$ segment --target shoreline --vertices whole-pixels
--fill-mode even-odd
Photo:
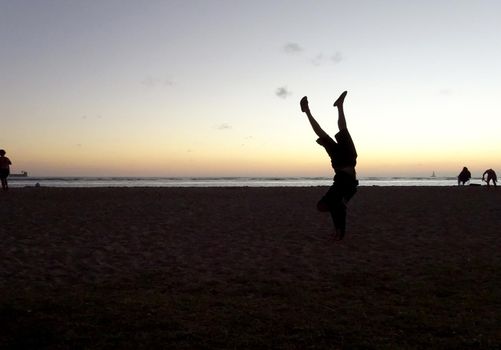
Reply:
[[[200,185],[193,185],[195,186],[185,185],[149,186],[145,185],[141,186],[127,185],[118,185],[74,186],[54,186],[39,184],[39,186],[34,185],[12,186],[9,181],[9,188],[17,190],[20,189],[38,188],[59,189],[98,189],[102,188],[111,189],[125,189],[129,188],[152,189],[190,189],[203,188],[207,189],[240,188],[253,188],[257,189],[268,188],[308,188],[329,187],[332,185],[333,181],[329,183],[316,185],[247,185],[210,185],[206,186]],[[497,189],[494,185],[489,186],[482,184],[474,184],[458,186],[457,184],[443,185],[366,185],[362,184],[357,186],[357,188],[371,188],[375,187],[386,188],[463,188],[477,187]]]
[[[11,179],[11,187],[35,186],[37,184],[47,187],[148,187],[302,187],[327,186],[332,184],[333,177],[322,177],[224,177],[220,178],[214,177],[113,177],[33,177],[22,179]],[[426,177],[359,177],[360,186],[363,187],[376,185],[383,186],[452,186],[457,184],[457,180],[452,177],[438,177],[434,178]],[[474,183],[481,180],[473,180],[472,184],[478,185]]]

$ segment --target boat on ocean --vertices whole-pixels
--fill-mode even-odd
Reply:
[[[434,178],[436,177],[435,171],[433,171],[431,177]]]
[[[16,173],[10,174],[10,177],[28,177],[28,173],[25,171],[21,171],[21,173]]]

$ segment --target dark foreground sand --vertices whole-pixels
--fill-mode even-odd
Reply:
[[[315,204],[326,188],[204,188],[60,189],[38,188],[13,189],[8,193],[0,193],[0,348],[91,349],[246,349],[250,348],[317,349],[343,348],[352,349],[501,348],[501,191],[482,187],[415,187],[393,188],[361,188],[350,204],[348,234],[343,243],[332,241],[330,216],[315,211]]]

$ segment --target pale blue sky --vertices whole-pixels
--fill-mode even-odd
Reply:
[[[308,94],[313,113],[329,133],[336,132],[336,115],[331,103],[344,89],[349,90],[346,105],[348,125],[359,151],[359,175],[439,174],[454,175],[466,164],[475,172],[500,166],[501,120],[497,104],[501,91],[501,3],[492,1],[156,1],[0,1],[0,147],[6,149],[14,164],[14,171],[25,170],[42,175],[330,175],[329,162],[299,108],[298,100]]]

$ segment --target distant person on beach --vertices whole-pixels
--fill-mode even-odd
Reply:
[[[346,224],[347,202],[353,197],[357,190],[358,181],[356,178],[355,166],[356,166],[357,153],[350,134],[347,129],[343,106],[347,91],[344,91],[335,102],[334,105],[338,110],[338,125],[339,131],[335,136],[336,141],[327,134],[320,126],[310,112],[308,101],[306,96],[301,99],[300,103],[301,111],[306,114],[311,125],[318,138],[316,142],[325,148],[331,160],[331,164],[335,172],[334,181],[328,191],[320,200],[317,204],[317,209],[322,212],[330,212],[334,224],[335,230],[334,238],[337,240],[343,239],[346,229]]]
[[[497,176],[494,170],[493,169],[489,169],[484,172],[482,177],[482,181],[485,181],[487,184],[487,186],[490,186],[490,181],[492,180],[494,187],[497,187]],[[487,177],[485,180],[485,176],[487,175]]]
[[[471,179],[471,174],[467,167],[463,167],[463,168],[459,175],[458,176],[458,186],[463,185]]]
[[[10,172],[10,165],[12,164],[9,158],[5,157],[6,152],[2,149],[0,149],[0,176],[2,187],[4,191],[8,190],[8,186],[7,177],[9,176]]]

